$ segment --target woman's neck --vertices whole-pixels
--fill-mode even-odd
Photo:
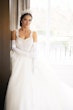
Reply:
[[[22,31],[26,31],[29,30],[29,27],[21,27]]]

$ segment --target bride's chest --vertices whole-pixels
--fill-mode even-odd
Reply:
[[[24,50],[30,50],[33,44],[33,38],[30,37],[30,38],[25,39],[21,38],[17,38],[16,41],[16,46],[21,49]]]

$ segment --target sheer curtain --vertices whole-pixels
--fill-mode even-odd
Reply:
[[[73,13],[72,0],[42,0],[44,1],[40,0],[31,0],[30,4],[30,8],[32,9],[34,21],[33,22],[33,29],[35,25],[35,27],[38,33],[38,36],[39,42],[42,42],[42,44],[39,49],[39,54],[40,58],[44,59],[43,57],[47,58],[47,60],[49,63],[48,68],[50,64],[52,69],[59,78],[73,87],[73,30]],[[46,43],[44,42],[45,40],[46,42]]]
[[[21,12],[26,9],[29,9],[30,7],[30,0],[9,0],[9,7],[10,21],[10,29],[11,31],[15,29],[19,28],[19,23]]]

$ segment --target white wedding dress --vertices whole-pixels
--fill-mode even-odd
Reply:
[[[25,39],[20,38],[17,30],[17,35],[16,44],[17,48],[18,48],[25,52],[26,54],[25,55],[20,52],[18,53],[11,50],[10,54],[11,62],[11,74],[8,86],[5,102],[5,110],[73,110],[73,88],[70,87],[60,80],[54,74],[54,73],[50,67],[50,66],[47,60],[42,60],[38,58],[35,58],[38,60],[34,60],[33,53],[33,43],[32,32],[29,38]]]

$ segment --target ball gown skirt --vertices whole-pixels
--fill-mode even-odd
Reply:
[[[31,57],[18,55],[19,54],[14,53],[12,57],[11,55],[12,73],[9,82],[6,96],[5,105],[5,110],[73,110],[73,88],[71,88],[67,85],[61,81],[55,76],[53,71],[51,70],[49,65],[45,64],[48,62],[40,61],[36,61],[35,68],[34,66],[33,59]]]

